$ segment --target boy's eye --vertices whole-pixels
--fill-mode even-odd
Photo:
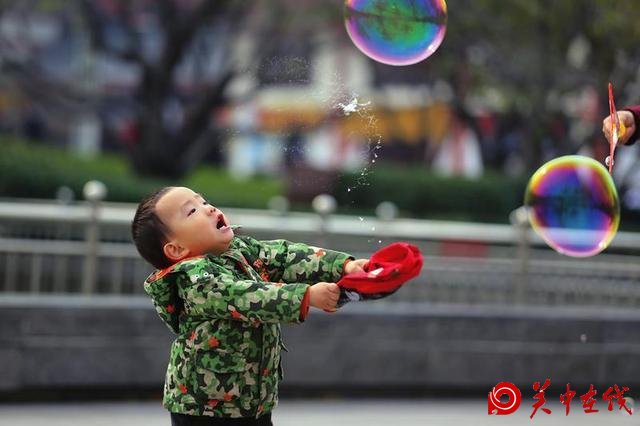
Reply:
[[[189,216],[196,212],[196,210],[197,209],[193,208],[188,212],[188,216]]]

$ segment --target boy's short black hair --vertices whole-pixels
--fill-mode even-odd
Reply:
[[[163,246],[167,241],[169,233],[168,227],[161,221],[156,212],[156,205],[159,199],[174,187],[165,187],[158,190],[142,200],[138,206],[131,227],[132,238],[137,249],[141,256],[155,267],[159,269],[163,269],[169,267],[173,263],[164,255]]]

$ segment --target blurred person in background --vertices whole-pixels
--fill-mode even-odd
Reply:
[[[499,160],[500,168],[507,176],[514,177],[520,176],[525,173],[526,168],[524,152],[525,138],[526,138],[525,121],[521,113],[514,109],[510,109],[501,122],[499,136]]]
[[[449,131],[445,136],[437,150],[432,163],[432,167],[435,173],[447,176],[459,176],[471,179],[479,178],[483,174],[484,169],[480,144],[476,133],[472,126],[470,118],[464,109],[458,106],[452,109],[449,116]]]

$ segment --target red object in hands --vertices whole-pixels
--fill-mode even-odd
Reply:
[[[364,272],[354,272],[344,276],[336,283],[343,289],[359,293],[366,300],[368,295],[376,295],[376,298],[383,297],[394,292],[403,284],[420,273],[423,265],[423,256],[416,246],[402,242],[397,242],[384,247],[373,254],[365,268]]]

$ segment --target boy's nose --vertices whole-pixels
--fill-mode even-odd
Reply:
[[[210,215],[212,215],[215,211],[216,210],[215,207],[211,206],[208,206],[207,209],[207,213]]]

